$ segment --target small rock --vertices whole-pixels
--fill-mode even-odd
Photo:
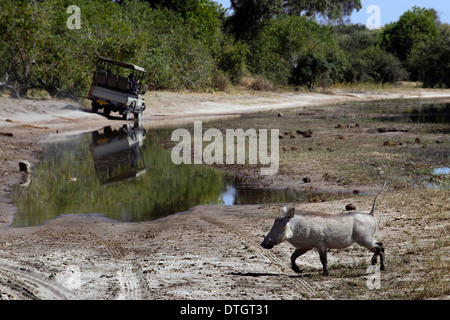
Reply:
[[[399,215],[401,216],[394,217],[394,219],[395,221],[405,219],[406,217],[406,215],[404,214]]]
[[[353,194],[356,195],[360,194],[360,191],[356,189],[354,191],[353,189]]]
[[[344,126],[342,124],[338,124],[338,126],[337,124],[335,128],[341,128]]]
[[[350,203],[351,204],[347,204],[345,208],[348,212],[349,211],[356,210],[356,206]]]
[[[21,172],[24,172],[29,173],[31,168],[31,164],[26,160],[23,160],[19,162],[19,168]]]
[[[436,141],[437,144],[442,144],[443,142],[443,140],[441,139],[439,139],[437,140]]]
[[[283,117],[283,113],[278,113],[278,117]]]
[[[299,149],[295,146],[292,146],[291,149],[292,151],[296,151]]]
[[[297,130],[296,133],[299,134],[303,135],[303,137],[307,138],[311,137],[311,136],[313,132],[312,130],[308,129],[307,131]]]
[[[421,143],[421,139],[418,137],[415,138],[415,143]]]
[[[310,183],[311,181],[312,180],[308,177],[304,177],[306,178],[303,178],[303,182],[306,183]]]
[[[296,138],[296,136],[294,135],[290,135],[291,140],[292,139]]]
[[[391,145],[390,141],[388,140],[386,141],[385,142],[384,140],[383,145],[387,146],[385,145]]]
[[[313,148],[310,147],[309,146],[308,151],[313,151]]]

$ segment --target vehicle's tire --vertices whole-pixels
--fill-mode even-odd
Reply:
[[[93,113],[97,113],[99,109],[99,106],[97,102],[93,101],[92,104],[92,111]]]
[[[136,120],[140,120],[142,117],[142,112],[137,112],[135,113],[134,114],[134,119]]]
[[[130,120],[131,118],[131,116],[129,111],[125,111],[122,115],[124,120]]]

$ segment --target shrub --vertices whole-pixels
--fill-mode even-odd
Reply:
[[[344,26],[339,26],[335,28],[337,37],[338,37],[340,46],[345,52],[347,57],[343,78],[347,82],[355,83],[368,81],[385,83],[398,81],[407,77],[407,73],[404,69],[399,59],[390,53],[385,52],[379,45],[378,40],[380,31],[376,30],[368,30],[364,25],[348,25]]]
[[[383,49],[399,58],[402,62],[406,62],[411,51],[413,50],[422,43],[437,36],[438,34],[437,21],[438,19],[436,11],[432,9],[420,8],[415,6],[410,10],[404,13],[397,22],[390,23],[384,27],[381,36],[381,45]]]
[[[340,49],[330,27],[321,25],[305,17],[300,16],[283,16],[274,19],[261,31],[259,35],[251,44],[251,51],[248,62],[253,73],[262,75],[275,84],[285,86],[290,84],[301,85],[311,82],[312,75],[307,75],[316,72],[328,72],[330,81],[338,80],[342,72],[344,54]]]
[[[416,73],[418,80],[423,82],[423,87],[433,87],[450,88],[450,25],[441,25],[438,37],[430,39],[419,46],[412,51],[408,62],[410,66],[414,66],[414,72]]]
[[[289,83],[295,86],[301,86],[305,85],[309,88],[313,88],[319,79],[323,87],[328,84],[329,78],[329,74],[328,70],[329,68],[327,60],[312,53],[308,53],[298,59],[296,65],[293,69],[290,76]]]

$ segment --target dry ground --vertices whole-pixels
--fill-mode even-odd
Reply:
[[[48,136],[96,129],[120,121],[87,112],[73,102],[61,101],[0,99],[0,198],[0,298],[5,299],[416,299],[430,298],[449,299],[449,189],[415,188],[410,181],[429,178],[419,171],[426,165],[448,164],[449,142],[448,135],[436,134],[425,126],[398,125],[409,132],[372,133],[380,124],[362,116],[368,113],[350,101],[380,98],[405,98],[409,96],[450,95],[449,91],[413,91],[388,93],[360,93],[338,92],[334,96],[309,94],[219,95],[156,93],[149,94],[150,111],[144,118],[144,124],[150,126],[173,121],[175,116],[182,122],[199,116],[259,111],[268,111],[239,118],[239,122],[224,120],[209,123],[218,127],[280,127],[280,132],[313,129],[312,138],[285,138],[280,141],[280,171],[278,176],[262,178],[255,174],[257,168],[227,168],[248,176],[249,183],[280,187],[295,187],[300,189],[372,192],[381,187],[376,168],[380,168],[390,179],[390,186],[380,197],[375,215],[380,223],[377,239],[385,243],[387,267],[380,277],[380,289],[370,290],[367,284],[373,278],[366,273],[372,255],[359,246],[329,253],[330,277],[320,277],[321,265],[316,251],[309,252],[297,260],[304,273],[297,274],[290,270],[289,259],[292,249],[287,243],[266,251],[259,245],[281,209],[281,205],[223,206],[198,206],[189,211],[155,221],[136,223],[117,223],[97,215],[65,215],[38,226],[17,229],[9,227],[15,210],[7,197],[10,185],[27,180],[26,174],[18,172],[18,160],[26,159],[36,165],[40,146],[37,142]],[[369,212],[374,196],[349,195],[345,200],[319,199],[315,202],[293,204],[299,209],[342,213],[346,204],[351,202],[360,210]],[[278,108],[292,108],[283,112],[283,117],[277,117]],[[346,128],[347,124],[354,125],[357,118],[360,127]],[[312,179],[307,185],[301,180],[306,175]],[[419,135],[421,144],[409,143]],[[437,139],[444,139],[442,144],[433,143]],[[335,128],[340,122],[345,128]],[[387,139],[393,144],[383,145]]]

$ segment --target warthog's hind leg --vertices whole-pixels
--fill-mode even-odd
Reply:
[[[371,251],[375,252],[372,258],[372,265],[375,265],[377,262],[377,257],[380,256],[380,270],[385,270],[385,256],[383,244],[380,242],[376,242],[374,246],[370,249]]]

